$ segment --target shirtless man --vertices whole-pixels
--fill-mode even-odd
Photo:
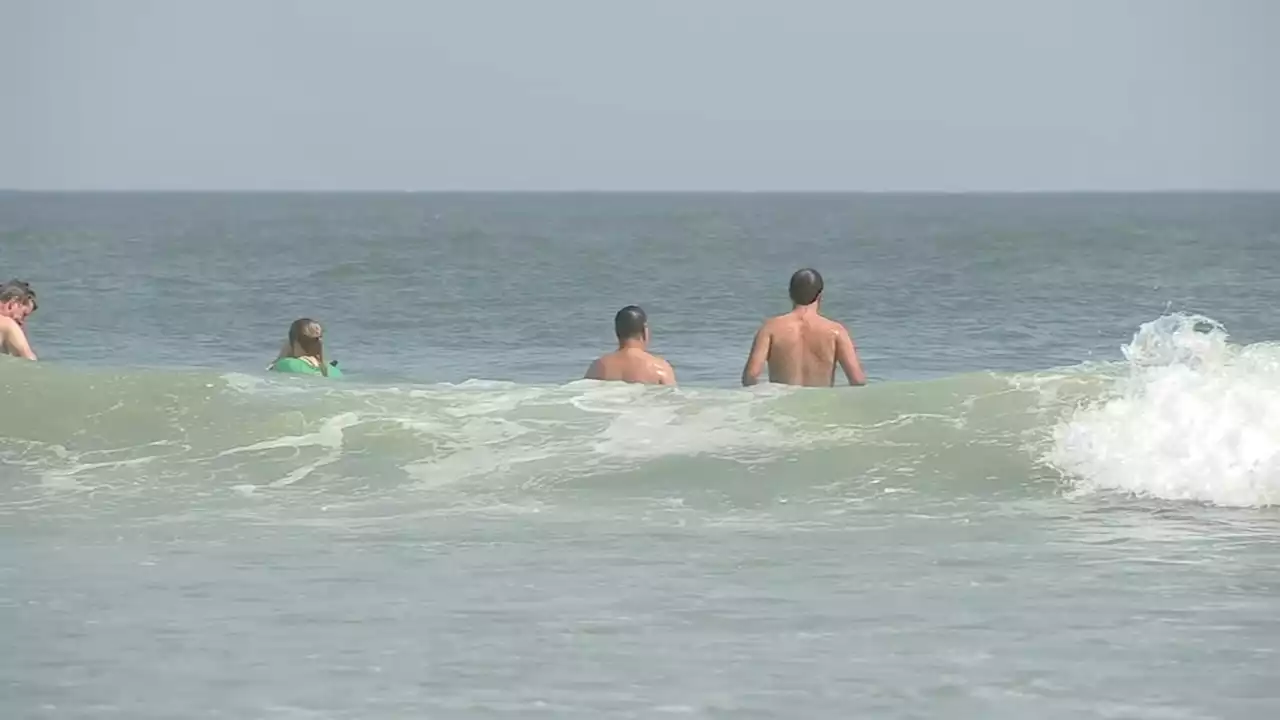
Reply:
[[[594,361],[585,375],[586,379],[646,384],[676,385],[674,370],[667,361],[647,351],[650,335],[645,312],[639,306],[629,306],[620,310],[615,317],[615,328],[619,349]]]
[[[24,329],[26,319],[37,310],[36,295],[27,283],[15,279],[0,285],[0,352],[25,359],[36,360],[36,356],[29,346]]]
[[[757,332],[742,375],[742,385],[754,386],[767,362],[770,382],[774,383],[815,387],[830,387],[834,384],[835,366],[839,364],[851,385],[865,385],[866,379],[850,334],[840,323],[822,317],[818,312],[824,284],[821,275],[814,269],[801,269],[791,276],[789,292],[794,307],[791,312],[767,320]]]

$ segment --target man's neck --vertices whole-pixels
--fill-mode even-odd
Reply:
[[[797,305],[793,306],[792,314],[798,316],[816,316],[820,315],[819,310],[819,304],[815,302],[808,305]]]
[[[619,343],[619,351],[625,351],[629,350],[644,351],[646,350],[646,345],[643,341],[637,340],[627,340]]]

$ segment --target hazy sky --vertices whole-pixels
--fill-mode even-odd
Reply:
[[[456,189],[1011,190],[1217,188],[1280,188],[1280,1],[1080,0],[450,0],[153,0],[0,0],[0,188]]]

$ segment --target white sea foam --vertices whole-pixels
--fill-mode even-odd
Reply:
[[[1077,410],[1057,426],[1047,460],[1066,474],[1077,489],[1084,491],[1111,490],[1170,500],[1189,500],[1224,506],[1263,506],[1280,504],[1280,346],[1265,343],[1241,348],[1228,344],[1225,328],[1206,317],[1172,314],[1143,325],[1124,349],[1129,371],[1106,396]]]
[[[243,446],[231,448],[217,453],[217,457],[242,454],[248,454],[269,450],[315,446],[325,448],[326,452],[319,458],[295,468],[269,484],[273,487],[285,487],[305,478],[321,468],[337,461],[341,454],[344,435],[344,430],[358,423],[360,417],[355,413],[343,413],[324,421],[316,431],[304,435],[279,437]]]
[[[592,447],[601,456],[639,460],[665,456],[689,456],[751,450],[762,451],[798,441],[784,435],[779,428],[786,418],[756,416],[761,399],[745,393],[715,393],[715,402],[697,402],[698,391],[692,390],[659,398],[650,397],[641,402],[642,396],[634,388],[620,386],[600,390],[577,399],[574,404],[581,410],[610,417],[609,423],[594,436]]]

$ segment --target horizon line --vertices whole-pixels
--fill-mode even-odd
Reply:
[[[0,188],[0,193],[9,194],[183,194],[343,195],[653,195],[823,195],[922,196],[1063,195],[1186,195],[1193,194],[1212,195],[1280,194],[1280,188],[1199,188],[1093,189],[971,189],[967,190],[919,189],[860,190],[852,189],[769,189],[753,190],[731,189],[404,189],[384,188],[362,189],[346,188],[284,188],[278,189],[244,188]]]

